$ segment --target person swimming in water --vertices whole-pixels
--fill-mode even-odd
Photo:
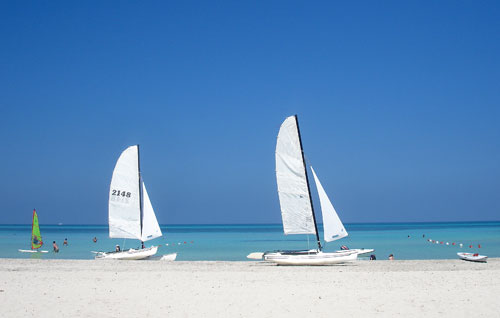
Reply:
[[[66,237],[63,242],[63,246],[68,246],[68,241]]]
[[[59,248],[57,244],[56,245],[56,241],[53,241],[53,250],[56,254],[57,253],[59,252]]]
[[[93,240],[94,243],[98,242],[97,241],[97,237],[94,237]]]

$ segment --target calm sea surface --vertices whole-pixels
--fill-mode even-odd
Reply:
[[[398,259],[454,259],[458,251],[473,251],[493,257],[500,257],[500,222],[454,222],[450,223],[388,223],[366,224],[345,224],[349,237],[326,244],[325,251],[337,250],[342,244],[353,248],[374,248],[377,259],[386,259],[391,252]],[[161,226],[164,236],[148,242],[145,245],[162,245],[157,255],[178,252],[177,260],[220,260],[243,261],[248,253],[280,249],[303,249],[316,247],[313,235],[283,235],[281,224],[249,225],[179,225]],[[19,253],[17,249],[30,249],[31,225],[0,225],[0,258],[93,259],[92,251],[111,251],[117,243],[123,247],[138,247],[139,242],[134,240],[109,239],[107,225],[41,225],[41,232],[44,243],[43,249],[51,251],[46,254]],[[52,241],[56,241],[61,249],[59,253],[52,253]],[[62,245],[64,238],[68,238],[69,246]],[[444,243],[429,243],[428,239]],[[92,240],[95,235],[98,239],[96,244]]]

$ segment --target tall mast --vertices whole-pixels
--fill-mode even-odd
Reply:
[[[320,250],[322,249],[321,242],[318,231],[317,226],[316,220],[313,203],[311,194],[309,181],[308,179],[307,168],[305,160],[304,154],[301,137],[298,121],[297,115],[294,115],[296,122],[299,140],[301,151],[304,168],[308,191],[311,207],[312,209],[313,221],[315,229],[316,237],[318,245],[318,249]]]
[[[138,165],[138,175],[139,193],[140,213],[140,224],[141,238],[142,238],[143,222],[143,195],[141,183],[141,178],[140,161],[139,144],[137,144]],[[141,240],[142,243],[142,239]]]

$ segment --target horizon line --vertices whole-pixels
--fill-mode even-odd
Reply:
[[[400,221],[396,222],[346,222],[342,224],[356,225],[361,224],[420,224],[443,223],[489,223],[500,222],[500,220],[472,220],[470,221],[414,221],[404,222]],[[195,225],[200,226],[225,226],[232,225],[236,226],[245,225],[282,225],[282,223],[168,223],[164,224],[160,224],[160,226],[191,226]],[[40,223],[41,226],[76,226],[80,225],[103,226],[107,226],[107,223]],[[32,225],[30,223],[0,223],[0,226]],[[323,223],[318,223],[318,225],[323,225]]]

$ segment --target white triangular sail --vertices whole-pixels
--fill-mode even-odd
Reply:
[[[143,211],[142,232],[142,236],[141,240],[146,241],[162,236],[162,233],[156,217],[144,183],[141,179],[143,198]]]
[[[138,153],[138,146],[131,146],[122,152],[115,166],[110,187],[109,200],[109,236],[112,238],[122,238],[141,239],[140,201],[139,178]]]
[[[311,170],[313,174],[314,178],[320,201],[322,213],[324,232],[324,239],[327,243],[344,237],[348,235],[347,231],[345,229],[332,204],[322,186],[314,170],[311,165]]]
[[[295,116],[289,116],[281,125],[277,140],[276,151],[276,174],[278,189],[284,232],[286,234],[316,234],[306,176],[306,172],[301,150],[297,121]]]

